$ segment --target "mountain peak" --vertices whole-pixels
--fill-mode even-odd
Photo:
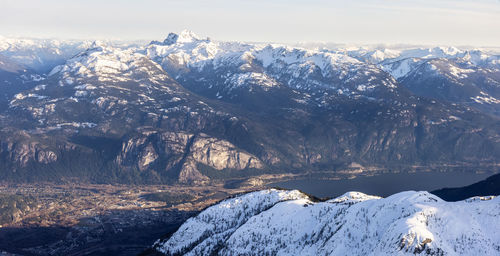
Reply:
[[[204,39],[193,32],[189,30],[183,30],[180,34],[177,39],[177,42],[186,43],[203,40],[208,40],[208,38]]]
[[[172,45],[178,43],[189,43],[199,41],[209,41],[209,38],[203,38],[199,36],[193,32],[189,30],[185,29],[180,34],[172,33],[172,32],[168,34],[167,38],[162,42],[156,41],[152,41],[150,44],[164,45],[169,46],[167,45]]]
[[[169,33],[169,34],[165,40],[163,42],[164,45],[171,45],[176,43],[179,37],[177,34],[173,33]]]
[[[107,43],[103,41],[99,40],[96,40],[92,42],[92,43],[85,52],[92,51],[96,51],[94,50],[101,51],[109,46],[107,44]]]

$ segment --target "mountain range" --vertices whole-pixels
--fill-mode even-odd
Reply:
[[[170,33],[165,40],[144,44],[112,42],[0,39],[0,178],[7,181],[82,181],[87,182],[207,184],[214,180],[287,172],[302,173],[308,172],[339,171],[355,165],[366,171],[377,169],[407,171],[418,169],[439,169],[462,168],[473,171],[479,169],[497,170],[500,154],[500,56],[493,52],[479,49],[463,50],[451,47],[392,49],[315,49],[277,44],[215,41],[184,30],[181,34]]]

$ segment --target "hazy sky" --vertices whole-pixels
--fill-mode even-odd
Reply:
[[[500,46],[500,0],[306,0],[137,0],[0,0],[0,36],[14,36],[103,39],[162,39],[170,32],[178,32],[186,28],[198,34],[220,40],[291,42],[310,42],[317,41],[347,43],[395,43]]]

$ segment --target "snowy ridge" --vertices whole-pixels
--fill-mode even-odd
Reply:
[[[249,218],[266,210],[277,203],[282,201],[304,199],[308,197],[297,191],[281,191],[273,189],[250,193],[236,198],[226,200],[214,206],[210,207],[197,216],[188,220],[165,244],[156,244],[161,247],[161,251],[174,254],[177,253],[188,252],[193,255],[207,255],[212,251],[217,249],[220,243],[225,241],[238,228],[246,222]]]
[[[336,63],[351,62],[355,59],[368,64],[376,64],[383,68],[388,64],[410,58],[424,59],[441,58],[451,59],[462,58],[470,60],[474,65],[487,66],[498,66],[500,62],[500,52],[496,49],[466,49],[449,46],[428,47],[396,46],[349,46],[333,45],[329,47],[307,47],[307,44],[299,44],[300,47],[282,46],[289,49],[298,49],[309,52],[322,52],[326,55],[330,54],[341,56],[343,61],[336,60]],[[189,30],[185,30],[178,34],[170,33],[163,42],[153,41],[150,45],[142,47],[148,56],[162,58],[170,57],[177,62],[192,66],[202,66],[208,59],[217,62],[230,59],[235,54],[241,57],[246,51],[256,52],[269,45],[273,48],[280,48],[275,44],[253,44],[237,42],[227,42],[213,41],[206,37],[201,37]],[[20,64],[25,65],[36,70],[45,72],[91,46],[93,41],[17,38],[8,38],[0,37],[0,54],[11,58]],[[107,41],[107,44],[124,49],[136,47],[134,42]],[[269,60],[268,56],[262,56],[261,61]]]
[[[422,61],[399,80],[403,84],[417,94],[421,93],[425,96],[443,98],[454,102],[479,105],[490,105],[493,107],[500,103],[500,69],[496,69],[489,66],[482,67],[473,64],[470,60],[465,58],[454,60],[441,59],[433,59]]]
[[[452,59],[457,58],[463,58],[469,56],[476,60],[484,60],[496,55],[500,54],[499,52],[484,50],[486,49],[462,49],[452,46],[421,47],[397,47],[385,46],[372,48],[363,46],[362,47],[332,48],[330,50],[339,52],[343,52],[348,55],[366,62],[377,64],[382,62],[392,61],[390,62],[411,58],[429,59],[440,58]],[[478,64],[478,61],[473,63]]]
[[[85,51],[68,60],[64,65],[57,66],[47,75],[51,76],[57,74],[61,74],[66,83],[72,84],[71,80],[75,78],[88,78],[95,77],[100,81],[125,81],[130,80],[133,75],[133,71],[137,70],[148,73],[148,77],[154,80],[161,80],[167,77],[163,75],[155,75],[148,71],[148,67],[144,63],[148,61],[146,56],[137,52],[134,48],[124,49],[113,47],[103,42],[96,41]],[[156,66],[160,71],[162,67]]]
[[[486,197],[456,202],[446,202],[427,192],[408,191],[399,193],[386,198],[370,196],[357,192],[350,192],[340,197],[324,202],[313,202],[305,195],[295,191],[263,190],[227,200],[204,211],[198,216],[189,220],[167,241],[155,243],[155,249],[167,255],[304,255],[411,255],[423,253],[429,255],[500,255],[500,237],[496,234],[500,227],[500,198]]]
[[[481,49],[460,49],[456,47],[449,47],[437,46],[439,47],[424,48],[424,47],[395,49],[389,48],[378,47],[374,49],[365,47],[361,47],[352,49],[331,49],[331,51],[344,53],[363,62],[375,64],[385,71],[389,73],[397,79],[403,77],[418,66],[427,60],[436,59],[461,60],[470,62],[474,66],[500,69],[500,57],[497,52],[492,52]]]
[[[396,61],[385,64],[381,64],[381,68],[385,71],[391,74],[394,78],[398,79],[403,77],[405,76],[413,70],[417,68],[417,66],[421,65],[423,61],[421,59],[415,58],[408,58]]]

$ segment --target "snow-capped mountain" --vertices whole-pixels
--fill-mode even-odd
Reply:
[[[400,83],[417,95],[472,106],[485,112],[497,115],[500,115],[500,68],[495,68],[486,66],[482,67],[474,64],[468,59],[443,59],[441,58],[424,61],[400,79]]]
[[[468,105],[490,114],[500,115],[500,96],[497,92],[500,88],[500,54],[479,49],[459,49],[455,47],[434,47],[432,48],[394,49],[367,49],[363,48],[346,51],[346,54],[365,62],[374,64],[390,74],[403,85],[417,95]]]
[[[496,73],[500,73],[499,56],[479,49],[461,49],[454,47],[412,48],[394,49],[386,48],[332,49],[319,51],[275,45],[215,42],[195,35],[191,32],[185,31],[179,36],[172,34],[163,42],[152,42],[147,49],[147,55],[159,63],[180,82],[199,93],[225,100],[239,101],[238,92],[242,85],[259,85],[265,89],[282,86],[297,90],[318,93],[328,93],[330,98],[334,94],[348,96],[361,96],[374,97],[370,93],[378,84],[370,81],[382,82],[385,87],[395,87],[395,79],[400,80],[402,85],[408,88],[416,95],[436,98],[475,107],[488,113],[498,114],[500,106],[498,94],[491,92],[497,90],[499,81]],[[464,95],[458,99],[451,95],[459,93],[452,89],[450,95],[443,97],[442,92],[436,91],[436,82],[431,82],[434,89],[425,94],[411,83],[417,78],[405,78],[416,72],[426,79],[432,79],[437,76],[416,71],[431,61],[439,60],[452,63],[467,63],[470,77],[476,78],[457,82],[469,86],[468,93],[463,94],[464,90],[457,89]],[[455,74],[456,68],[439,71],[443,79],[463,80],[468,77]],[[390,76],[385,75],[381,70],[388,72]]]
[[[394,78],[398,79],[403,77],[419,65],[428,60],[435,59],[461,60],[470,62],[470,64],[478,67],[500,69],[499,62],[500,52],[490,51],[483,49],[461,49],[454,47],[443,47],[432,47],[428,48],[424,47],[394,48],[385,48],[381,47],[371,48],[363,47],[351,49],[335,48],[327,50],[337,52],[343,52],[348,55],[367,63],[375,64],[392,75]]]
[[[323,171],[340,170],[354,162],[370,168],[411,169],[415,166],[485,166],[496,169],[500,151],[500,120],[490,117],[491,109],[482,108],[478,110],[454,98],[439,98],[437,94],[424,95],[407,81],[445,76],[457,83],[464,83],[464,88],[482,88],[474,93],[494,103],[496,74],[492,67],[479,67],[469,59],[437,59],[421,54],[410,64],[404,64],[412,71],[398,80],[380,64],[364,62],[360,57],[340,51],[307,49],[282,45],[216,41],[185,31],[178,35],[171,33],[166,39],[139,46],[122,46],[106,42],[95,42],[47,72],[24,80],[21,73],[12,73],[15,84],[2,84],[11,91],[5,95],[0,114],[0,122],[4,128],[0,132],[0,167],[17,170],[0,174],[12,178],[34,175],[56,179],[67,174],[58,171],[73,168],[71,175],[90,180],[161,182],[205,183],[213,180],[293,170]],[[11,70],[32,70],[16,62],[4,66]],[[439,72],[425,69],[425,64],[439,62]],[[399,56],[391,50],[379,56]],[[480,60],[493,60],[490,55]]]
[[[377,64],[396,61],[410,58],[427,59],[444,58],[448,59],[465,58],[470,58],[474,60],[473,63],[476,65],[484,64],[488,63],[493,64],[497,58],[496,56],[500,55],[500,51],[477,48],[459,48],[452,46],[445,47],[441,46],[431,47],[394,46],[382,46],[370,47],[362,46],[360,47],[343,47],[323,48],[324,50],[329,51],[343,52],[348,55],[366,62]]]
[[[220,99],[236,97],[240,89],[252,91],[252,86],[257,86],[266,91],[278,87],[285,87],[303,92],[321,93],[326,92],[337,94],[356,95],[376,91],[378,86],[389,88],[395,88],[395,80],[385,74],[375,66],[366,64],[343,54],[316,51],[271,44],[255,44],[216,42],[195,35],[191,32],[185,31],[178,36],[171,34],[163,43],[153,42],[146,49],[147,55],[158,63],[179,82],[187,85],[192,89]]]
[[[308,196],[297,191],[283,191],[271,189],[247,194],[223,201],[203,211],[199,215],[188,220],[172,235],[167,239],[157,241],[154,246],[156,250],[166,255],[413,255],[417,254],[436,255],[500,255],[500,238],[497,234],[500,224],[500,203],[498,197],[474,198],[457,202],[446,202],[427,192],[403,192],[384,198],[366,195],[358,192],[349,192],[337,198],[322,202],[313,201]]]

